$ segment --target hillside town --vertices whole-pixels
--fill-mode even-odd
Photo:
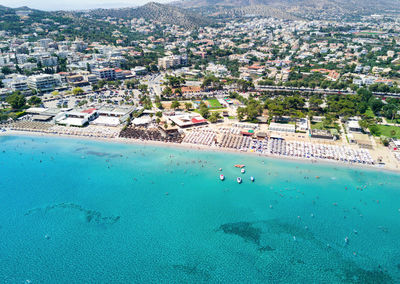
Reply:
[[[374,165],[396,169],[400,164],[400,18],[377,15],[373,15],[356,22],[288,20],[259,17],[234,19],[215,25],[189,29],[138,18],[134,19],[106,17],[100,19],[114,28],[109,38],[94,40],[74,35],[63,22],[44,18],[17,34],[4,30],[0,30],[0,118],[2,131],[26,131],[46,134],[69,135],[114,139],[169,142],[215,149],[222,148],[264,155],[274,155],[306,159],[321,159],[350,163]],[[18,18],[29,19],[30,11],[19,11]]]

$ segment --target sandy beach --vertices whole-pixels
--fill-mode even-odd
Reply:
[[[382,156],[382,150],[370,150],[371,154],[375,157],[379,156],[383,157],[384,164],[378,164],[372,165],[356,163],[351,163],[328,159],[318,159],[314,158],[310,159],[288,156],[263,154],[255,152],[246,151],[242,151],[234,149],[194,144],[184,143],[178,143],[144,140],[132,139],[117,137],[113,138],[109,138],[89,136],[84,136],[60,134],[56,134],[40,132],[36,132],[12,130],[8,130],[4,132],[0,132],[0,136],[21,136],[56,137],[99,141],[113,143],[132,144],[154,146],[164,147],[179,148],[190,150],[231,153],[256,156],[282,160],[293,161],[308,163],[318,164],[337,165],[343,167],[365,169],[371,169],[396,173],[400,173],[400,170],[397,163],[393,159],[389,159],[389,156]],[[383,154],[391,154],[387,152]]]

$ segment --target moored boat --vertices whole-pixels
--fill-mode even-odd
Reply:
[[[245,169],[243,167],[241,170],[241,173],[245,173]]]
[[[256,179],[252,176],[251,175],[250,179],[253,183],[255,180]]]
[[[221,174],[220,176],[220,180],[223,181],[225,179],[224,175]]]
[[[237,181],[240,185],[242,182],[242,178],[241,177],[237,177]]]
[[[239,168],[243,168],[246,166],[244,165],[237,164],[233,166],[235,166],[235,167]]]

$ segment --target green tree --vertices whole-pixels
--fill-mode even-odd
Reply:
[[[200,115],[207,119],[210,115],[210,113],[208,108],[203,101],[200,104],[199,111]]]
[[[186,102],[185,105],[186,110],[189,111],[192,107],[192,103],[190,102]]]
[[[373,124],[374,125],[370,125],[369,128],[369,129],[372,135],[373,134],[375,136],[380,136],[381,134],[379,127],[377,125]]]
[[[237,116],[239,121],[243,120],[245,116],[246,110],[244,107],[238,107],[237,112]]]
[[[168,97],[172,95],[172,89],[168,86],[167,86],[163,89],[162,94],[162,95]]]
[[[240,91],[245,92],[252,88],[254,88],[254,84],[250,81],[244,80],[243,79],[239,79],[238,81],[237,79],[237,84]]]
[[[178,88],[182,86],[185,83],[185,79],[179,76],[168,76],[166,77],[167,81],[167,85],[173,88]]]
[[[77,87],[72,90],[72,91],[75,96],[78,95],[80,95],[84,93],[84,90],[82,88],[78,87]]]
[[[205,88],[209,90],[214,90],[221,89],[222,87],[222,85],[219,79],[213,75],[209,75],[209,76],[204,77],[203,82],[201,86],[203,87],[201,88]]]
[[[334,120],[334,116],[330,114],[326,114],[322,121],[322,124],[324,128],[327,128],[331,126]]]
[[[3,75],[8,75],[12,73],[12,70],[7,66],[5,66],[1,68],[1,73],[5,74]]]
[[[171,108],[176,109],[177,109],[181,106],[180,105],[179,101],[175,100],[174,100],[171,105]]]
[[[147,93],[148,91],[148,86],[145,84],[140,84],[138,87],[139,90],[143,93]]]
[[[380,99],[371,98],[369,103],[372,110],[376,115],[382,108],[384,104],[383,103]]]
[[[42,102],[42,101],[39,97],[35,96],[33,96],[28,100],[28,104],[32,106],[36,105],[34,106],[36,106],[41,104]]]
[[[19,110],[21,109],[26,105],[26,101],[25,97],[21,94],[17,92],[14,93],[10,95],[6,98],[6,102],[10,104],[13,110]]]
[[[320,109],[320,105],[324,104],[323,103],[322,99],[321,99],[316,96],[312,96],[309,101],[309,108],[312,110],[318,110]]]
[[[212,112],[208,119],[211,123],[216,123],[220,118],[220,113],[218,112]]]

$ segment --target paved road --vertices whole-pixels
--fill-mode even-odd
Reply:
[[[340,90],[331,90],[321,89],[315,88],[317,89],[305,88],[284,87],[282,86],[256,86],[255,90],[262,91],[276,91],[291,92],[295,91],[304,92],[318,93],[325,94],[338,94],[353,95],[357,93],[352,91],[352,92]],[[385,93],[373,92],[373,94],[378,96],[395,97],[400,97],[400,94],[390,93]]]

